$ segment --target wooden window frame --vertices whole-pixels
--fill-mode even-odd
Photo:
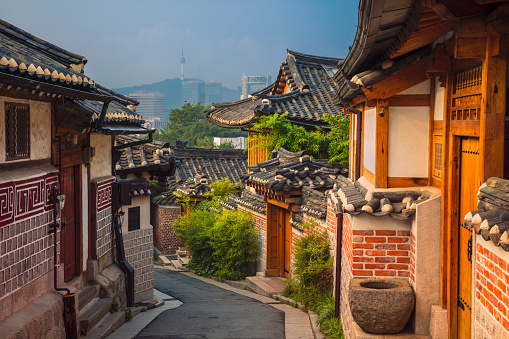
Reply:
[[[128,232],[138,230],[141,228],[141,211],[140,206],[136,206],[134,207],[128,208]]]
[[[433,138],[433,154],[432,173],[432,177],[437,180],[441,181],[443,177],[443,168],[444,144],[444,139],[442,135],[434,135]],[[437,155],[436,148],[437,144],[441,144],[441,152],[439,161],[437,163]],[[436,166],[438,163],[441,169],[437,169]]]
[[[6,102],[4,106],[5,112],[5,137],[6,143],[5,147],[6,155],[6,161],[25,159],[29,159],[31,150],[30,119],[30,104]],[[22,130],[24,126],[25,131]]]

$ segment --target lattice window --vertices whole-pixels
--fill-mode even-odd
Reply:
[[[133,207],[128,209],[128,231],[131,231],[140,229],[140,208],[139,206],[137,207]]]
[[[443,140],[441,136],[435,136],[434,139],[433,165],[433,177],[437,179],[441,179],[442,177],[442,168],[443,144]]]
[[[28,104],[10,103],[5,103],[5,110],[6,140],[6,160],[11,160],[29,158],[30,156],[30,110]]]
[[[451,120],[480,120],[480,110],[482,98],[481,92],[482,86],[482,66],[478,66],[463,71],[455,75],[454,82],[452,99]]]

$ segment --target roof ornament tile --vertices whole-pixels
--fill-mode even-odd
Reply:
[[[33,64],[30,64],[27,69],[28,72],[30,76],[31,76],[36,73],[37,70]]]

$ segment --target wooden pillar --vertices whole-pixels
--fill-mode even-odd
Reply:
[[[428,186],[433,186],[433,169],[434,161],[433,157],[434,153],[434,124],[435,102],[435,85],[436,81],[434,76],[430,80],[430,101],[429,108],[430,106],[429,121],[429,149],[428,172]]]
[[[377,100],[376,121],[375,166],[375,188],[388,188],[388,138],[389,116],[388,100]],[[382,114],[382,109],[383,111],[383,117]]]
[[[500,56],[493,56],[493,45],[496,41],[498,36],[488,35],[486,52],[486,56],[483,61],[482,86],[482,97],[480,121],[480,155],[481,169],[481,179],[483,182],[491,176],[503,177],[504,173],[504,140],[506,97],[507,58]]]

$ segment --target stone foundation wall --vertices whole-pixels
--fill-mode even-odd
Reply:
[[[153,225],[154,239],[154,246],[160,251],[165,254],[174,254],[179,249],[180,241],[173,227],[174,220],[177,220],[180,215],[180,206],[173,206],[169,207],[165,206],[158,206],[154,204],[151,204],[151,224]]]
[[[145,297],[140,297],[148,294],[146,293],[142,293],[148,290],[152,290],[154,286],[153,250],[153,242],[152,227],[148,226],[139,230],[129,232],[124,235],[124,245],[126,258],[135,271],[135,302],[139,302],[146,301]]]
[[[484,241],[481,236],[477,236],[475,267],[475,284],[474,327],[476,337],[483,338],[498,338],[509,337],[509,259],[509,254],[499,248],[495,247],[491,241]]]

